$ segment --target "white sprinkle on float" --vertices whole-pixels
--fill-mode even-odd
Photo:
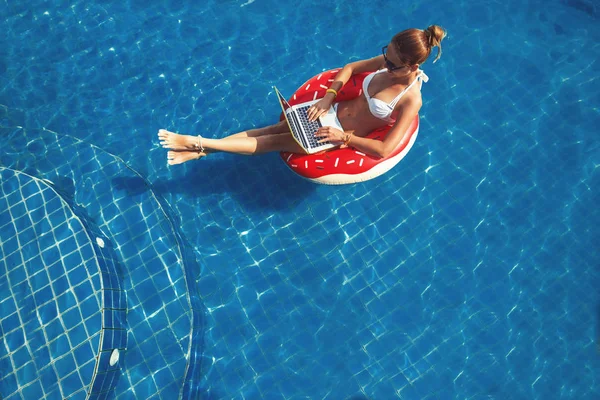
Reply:
[[[286,162],[290,162],[289,161],[293,155],[294,154],[290,153],[286,160]]]
[[[335,167],[337,168],[338,167],[339,159],[340,158],[336,158],[336,160],[334,166]]]
[[[359,163],[359,167],[362,167],[364,161],[365,160],[361,158],[360,162]]]
[[[354,152],[357,154],[363,156],[364,156],[367,154],[357,151]]]
[[[319,74],[317,78],[317,81],[318,79],[319,81],[322,76],[322,74]]]
[[[322,163],[325,161],[321,159],[315,159],[317,160],[313,160],[317,163]]]
[[[310,84],[309,84],[305,87],[305,91],[308,91],[310,87]]]
[[[353,163],[356,161],[354,160],[350,160],[345,163],[348,164],[348,165]]]
[[[305,160],[305,167],[307,170],[308,166],[308,160]]]

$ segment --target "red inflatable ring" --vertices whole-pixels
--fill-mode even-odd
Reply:
[[[388,157],[380,158],[367,155],[351,147],[340,149],[339,148],[315,154],[301,154],[285,152],[280,153],[281,158],[292,171],[303,177],[316,183],[333,185],[354,183],[369,180],[383,174],[395,166],[408,152],[415,142],[419,128],[419,118],[417,114],[408,129],[407,133],[397,147]],[[297,90],[288,102],[293,105],[317,99],[324,96],[339,69],[324,72],[310,79]],[[350,100],[362,95],[362,82],[369,73],[354,74],[338,94],[336,101]],[[389,125],[370,132],[366,137],[382,141],[392,126]]]

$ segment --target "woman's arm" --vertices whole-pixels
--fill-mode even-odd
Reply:
[[[345,65],[336,75],[330,87],[331,88],[339,92],[347,82],[348,82],[352,75],[364,72],[368,72],[375,71],[381,68],[384,64],[384,60],[382,55],[366,60],[362,60],[350,63]]]
[[[377,70],[383,67],[384,61],[383,56],[378,56],[370,59],[357,61],[347,64],[337,73],[329,89],[334,89],[336,93],[340,91],[347,82],[348,82],[352,75],[364,72],[368,72]],[[321,115],[325,113],[330,108],[334,101],[336,96],[335,94],[328,91],[322,99],[308,110],[307,115],[310,121],[316,120]]]
[[[404,140],[409,127],[421,107],[422,102],[420,98],[409,97],[403,102],[402,107],[399,111],[394,125],[390,129],[383,141],[351,135],[349,132],[344,132],[332,127],[323,127],[318,130],[315,135],[320,141],[339,142],[345,143],[367,154],[382,158],[389,156],[398,145]]]

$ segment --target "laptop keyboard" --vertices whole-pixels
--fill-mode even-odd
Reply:
[[[320,143],[316,142],[321,139],[316,137],[315,138],[314,134],[322,125],[318,119],[314,121],[309,121],[307,115],[307,111],[310,106],[304,106],[296,109],[298,117],[299,117],[301,126],[303,127],[306,133],[306,138],[308,142],[309,148],[313,148],[324,145],[330,142],[324,142]]]

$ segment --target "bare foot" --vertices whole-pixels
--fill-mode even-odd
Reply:
[[[169,165],[174,165],[181,164],[188,161],[193,160],[199,159],[207,154],[206,153],[194,151],[169,151],[167,154],[167,161]]]
[[[195,136],[183,135],[175,133],[162,129],[158,130],[158,137],[163,148],[167,148],[175,150],[193,150],[197,151],[200,150],[200,146],[199,137]]]

